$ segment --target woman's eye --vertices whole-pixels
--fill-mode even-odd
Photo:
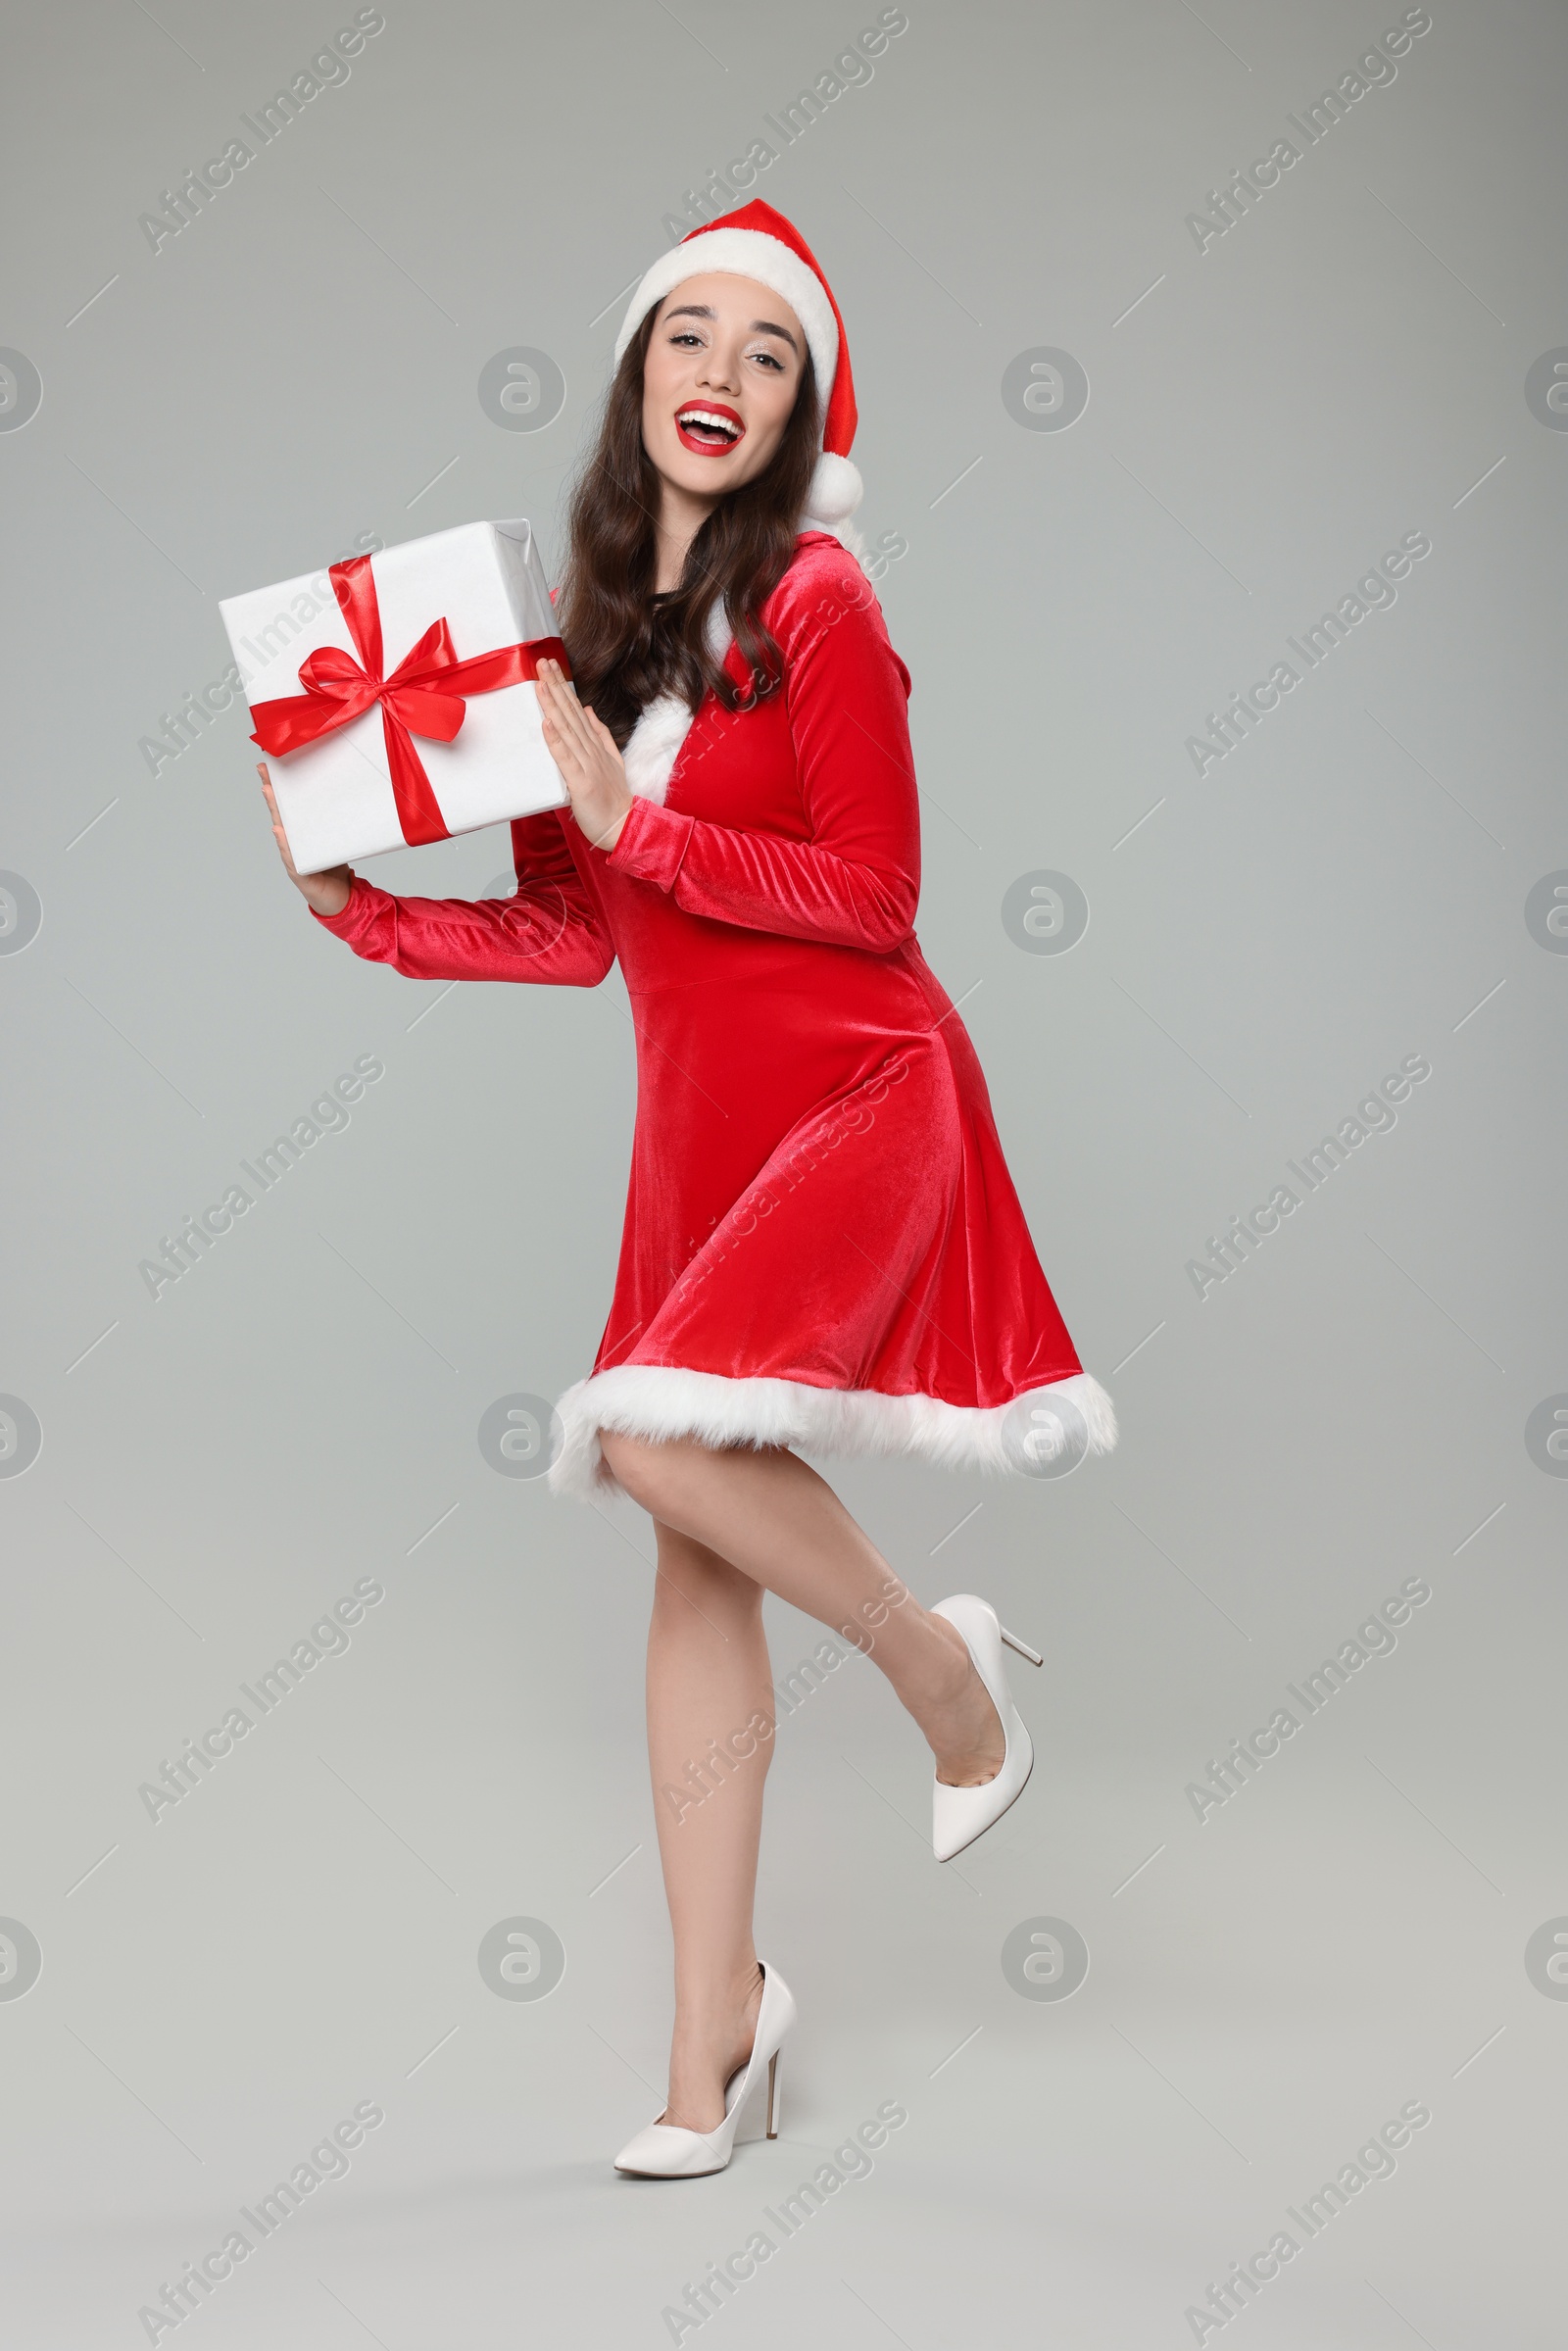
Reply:
[[[750,354],[752,358],[760,362],[769,368],[782,372],[782,364],[776,355],[766,350],[760,350]]]
[[[673,344],[687,344],[695,346],[700,345],[700,338],[695,331],[689,330],[678,330],[669,338]]]

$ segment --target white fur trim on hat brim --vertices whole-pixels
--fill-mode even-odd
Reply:
[[[732,1378],[676,1367],[623,1365],[576,1383],[558,1401],[563,1443],[548,1475],[552,1492],[585,1499],[621,1491],[603,1455],[599,1432],[606,1430],[654,1442],[688,1439],[711,1447],[788,1446],[823,1456],[916,1456],[946,1468],[1020,1474],[1004,1426],[1020,1400],[993,1408],[964,1408],[928,1396],[832,1390],[777,1378]],[[1114,1448],[1117,1433],[1112,1399],[1093,1376],[1081,1372],[1028,1393],[1043,1405],[1065,1403],[1081,1424],[1084,1451],[1102,1454]],[[1047,1413],[1043,1426],[1066,1427],[1059,1416]]]
[[[734,274],[757,280],[781,296],[795,312],[805,331],[824,408],[833,387],[840,339],[832,306],[818,277],[787,245],[760,230],[730,227],[702,232],[666,251],[648,270],[632,298],[616,341],[614,355],[618,363],[643,318],[656,304],[692,277],[710,272]]]

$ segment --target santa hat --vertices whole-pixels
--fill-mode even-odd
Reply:
[[[807,499],[805,518],[836,530],[847,523],[860,503],[864,485],[849,456],[858,420],[850,360],[842,320],[828,281],[807,244],[789,220],[763,201],[756,200],[694,230],[653,264],[634,293],[614,346],[617,364],[643,318],[658,303],[692,276],[711,271],[741,275],[764,284],[788,302],[803,325],[824,405],[821,449]]]

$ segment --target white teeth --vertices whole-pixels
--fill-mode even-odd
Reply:
[[[678,421],[686,426],[699,425],[723,433],[732,442],[739,437],[738,429],[731,419],[698,409],[680,412]]]

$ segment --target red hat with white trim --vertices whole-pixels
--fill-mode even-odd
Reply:
[[[741,275],[764,284],[790,304],[803,324],[824,407],[821,450],[807,498],[806,518],[832,527],[847,522],[860,503],[864,484],[849,457],[858,421],[850,359],[842,319],[827,280],[810,250],[790,221],[765,202],[758,199],[694,230],[653,264],[634,293],[614,346],[617,364],[647,313],[691,276],[710,271]]]

